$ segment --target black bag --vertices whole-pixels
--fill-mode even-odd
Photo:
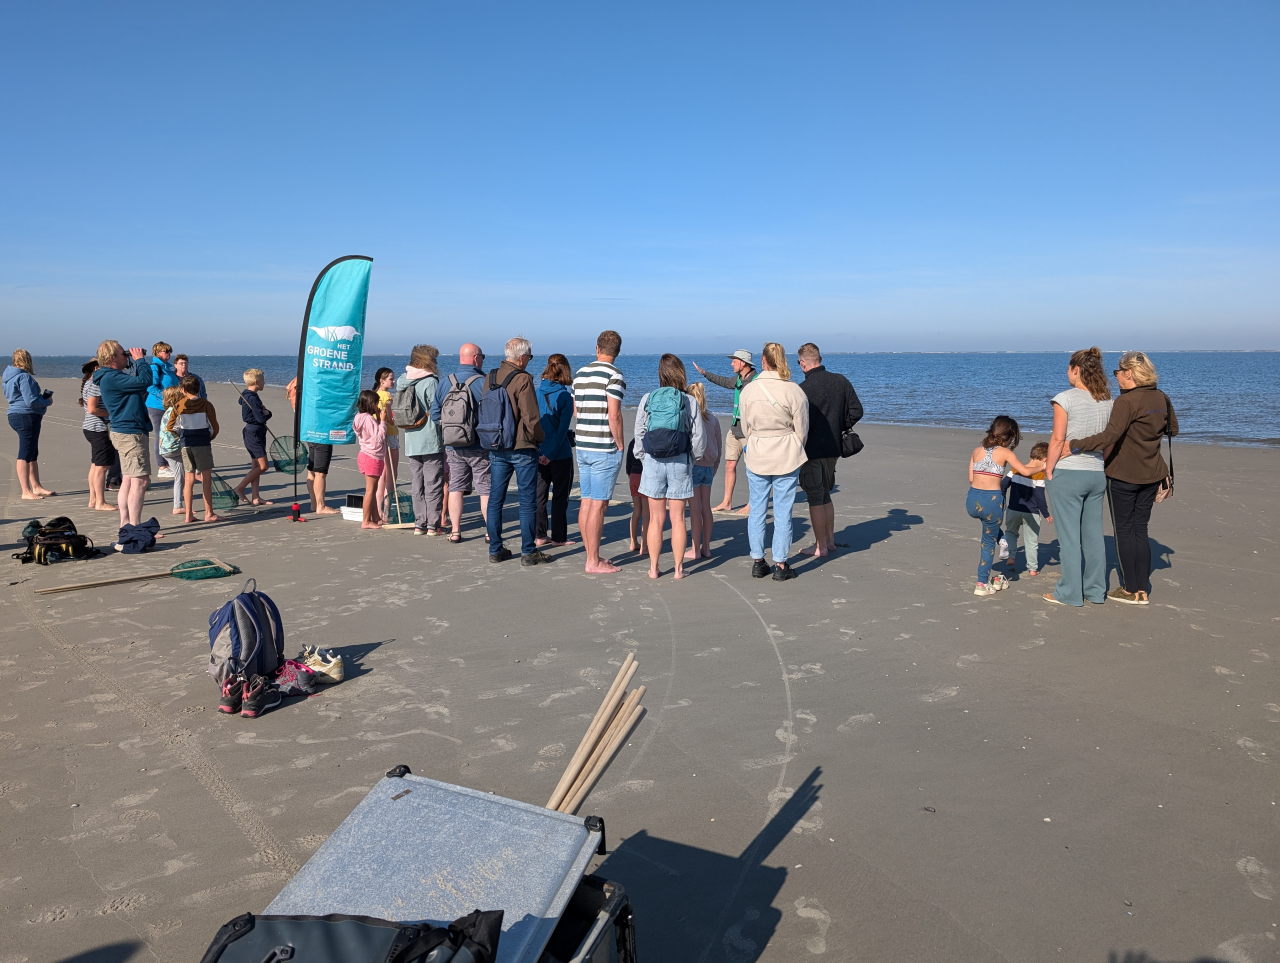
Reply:
[[[285,916],[244,914],[221,926],[200,963],[261,963],[290,960],[296,963],[494,963],[501,931],[503,911],[475,911],[444,927],[393,922],[366,916],[333,914],[324,916]]]
[[[857,433],[851,427],[844,430],[841,434],[841,457],[850,457],[855,455],[863,450],[864,444]]]
[[[68,517],[58,516],[43,524],[33,520],[21,532],[27,543],[26,551],[12,555],[24,564],[33,563],[47,565],[64,561],[87,559],[103,553],[95,547],[90,538],[77,532],[74,522]]]

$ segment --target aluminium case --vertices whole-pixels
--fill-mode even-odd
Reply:
[[[602,827],[596,822],[506,798],[409,774],[406,766],[391,772],[374,787],[266,908],[265,914],[292,915],[358,914],[400,922],[427,922],[441,926],[476,909],[505,911],[497,963],[536,963],[601,843]]]

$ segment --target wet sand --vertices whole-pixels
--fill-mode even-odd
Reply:
[[[388,768],[402,762],[423,775],[539,804],[544,802],[624,656],[636,652],[649,713],[581,811],[604,816],[610,850],[597,869],[631,893],[642,960],[1098,960],[1139,950],[1156,959],[1280,960],[1280,665],[1275,451],[1178,445],[1178,494],[1152,517],[1158,560],[1150,606],[1051,607],[1038,599],[1058,575],[1052,526],[1046,571],[987,599],[971,595],[979,526],[963,513],[964,461],[979,432],[865,426],[866,452],[838,466],[837,557],[795,562],[800,577],[784,584],[750,578],[745,519],[717,516],[713,559],[689,566],[686,580],[647,579],[645,561],[624,554],[629,503],[624,475],[607,518],[607,553],[624,563],[616,576],[584,576],[581,545],[552,550],[554,565],[489,564],[472,500],[463,544],[327,518],[289,522],[290,478],[266,476],[273,509],[238,509],[222,524],[183,526],[169,514],[170,482],[158,483],[147,502],[167,533],[155,552],[43,568],[8,562],[0,672],[1,797],[7,813],[0,836],[0,961],[197,959],[222,921],[265,905]],[[187,558],[214,556],[236,563],[282,606],[291,653],[307,642],[340,649],[349,661],[348,681],[253,720],[219,715],[207,666],[207,616],[240,582],[154,580],[46,597],[36,587],[161,570]],[[70,405],[76,382],[52,381],[59,402],[45,419],[41,459],[44,483],[66,494],[36,504],[19,500],[8,431],[0,503],[10,552],[26,519],[67,513],[102,546],[113,541],[116,517],[83,509],[88,449]],[[235,482],[246,466],[232,392],[211,387],[225,431],[214,450],[219,472]],[[334,464],[331,491],[357,490],[353,448]],[[290,417],[282,391],[267,389],[277,425]],[[807,511],[797,503],[797,546],[806,543]]]

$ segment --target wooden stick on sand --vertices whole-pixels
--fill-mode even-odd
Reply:
[[[549,809],[556,809],[565,797],[578,775],[583,764],[602,733],[612,719],[622,699],[626,686],[638,667],[633,653],[628,653],[617,673],[602,702],[572,757],[546,806]]]
[[[569,814],[575,813],[597,782],[645,711],[639,701],[646,687],[642,686],[632,693],[635,697],[630,710],[624,718],[621,714],[610,731],[608,741],[599,757],[583,777],[570,798],[560,806],[560,811]]]

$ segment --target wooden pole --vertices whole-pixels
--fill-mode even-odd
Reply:
[[[646,686],[641,686],[629,693],[609,722],[608,726],[601,734],[585,763],[579,769],[570,788],[560,801],[559,810],[563,812],[572,812],[566,806],[580,791],[587,782],[593,769],[599,768],[600,760],[607,757],[609,753],[609,746],[618,728],[624,724],[639,702],[646,690]]]
[[[606,768],[612,761],[621,746],[645,712],[644,707],[636,701],[627,717],[613,728],[612,735],[603,753],[567,802],[563,804],[560,811],[569,814],[575,813],[596,784]]]
[[[589,725],[545,808],[554,809],[560,804],[579,773],[581,767],[602,732],[612,718],[622,698],[626,687],[638,667],[633,653],[628,653]]]

